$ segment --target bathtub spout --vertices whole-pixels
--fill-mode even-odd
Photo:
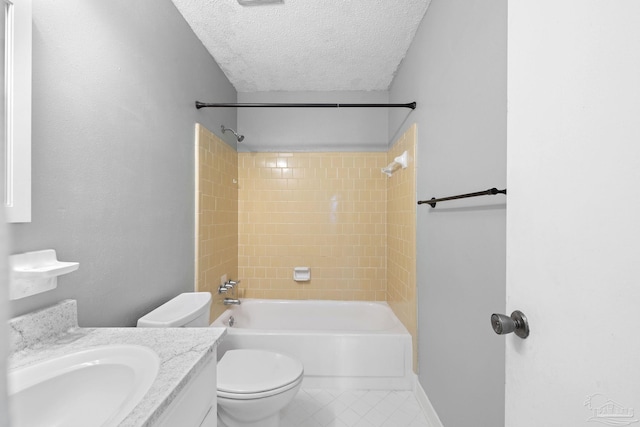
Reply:
[[[242,302],[238,299],[225,298],[223,302],[224,305],[240,305],[241,303]]]

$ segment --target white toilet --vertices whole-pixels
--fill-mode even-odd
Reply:
[[[299,389],[303,378],[303,367],[301,362],[285,355],[265,350],[238,349],[227,351],[219,361],[217,367],[217,391],[218,415],[227,427],[279,427],[279,415],[281,410],[292,401]],[[211,294],[207,292],[182,293],[139,319],[137,323],[137,327],[208,327],[211,301]]]
[[[279,427],[279,412],[292,401],[299,389],[303,378],[303,368],[302,363],[290,357],[275,352],[260,350],[241,349],[227,351],[217,365],[218,382],[217,389],[219,417],[228,427]],[[254,366],[259,369],[247,369]]]

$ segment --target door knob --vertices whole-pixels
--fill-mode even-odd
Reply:
[[[519,337],[523,339],[528,337],[530,331],[526,316],[520,311],[517,310],[512,313],[510,317],[503,314],[492,314],[491,321],[492,326],[496,334],[503,335],[513,332]]]

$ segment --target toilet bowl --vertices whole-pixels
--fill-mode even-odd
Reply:
[[[219,361],[217,367],[217,392],[218,416],[227,427],[279,427],[279,412],[292,401],[299,389],[303,378],[303,366],[301,362],[283,354],[263,350],[240,349],[227,351]],[[181,294],[142,317],[137,322],[137,327],[209,327],[211,294],[207,292],[193,292]]]
[[[241,349],[227,351],[217,365],[218,383],[218,415],[227,427],[278,427],[281,410],[292,401],[299,389],[303,378],[303,367],[302,363],[288,356],[274,352],[261,350]]]

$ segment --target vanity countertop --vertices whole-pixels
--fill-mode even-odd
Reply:
[[[199,374],[211,357],[216,358],[216,346],[226,333],[226,328],[81,328],[77,326],[77,309],[75,300],[66,300],[52,307],[12,319],[9,323],[11,336],[12,352],[8,361],[10,370],[28,366],[34,363],[73,352],[98,346],[118,344],[131,344],[145,346],[156,352],[162,361],[155,381],[141,401],[119,425],[121,427],[142,427],[153,426],[167,408],[193,377]]]

